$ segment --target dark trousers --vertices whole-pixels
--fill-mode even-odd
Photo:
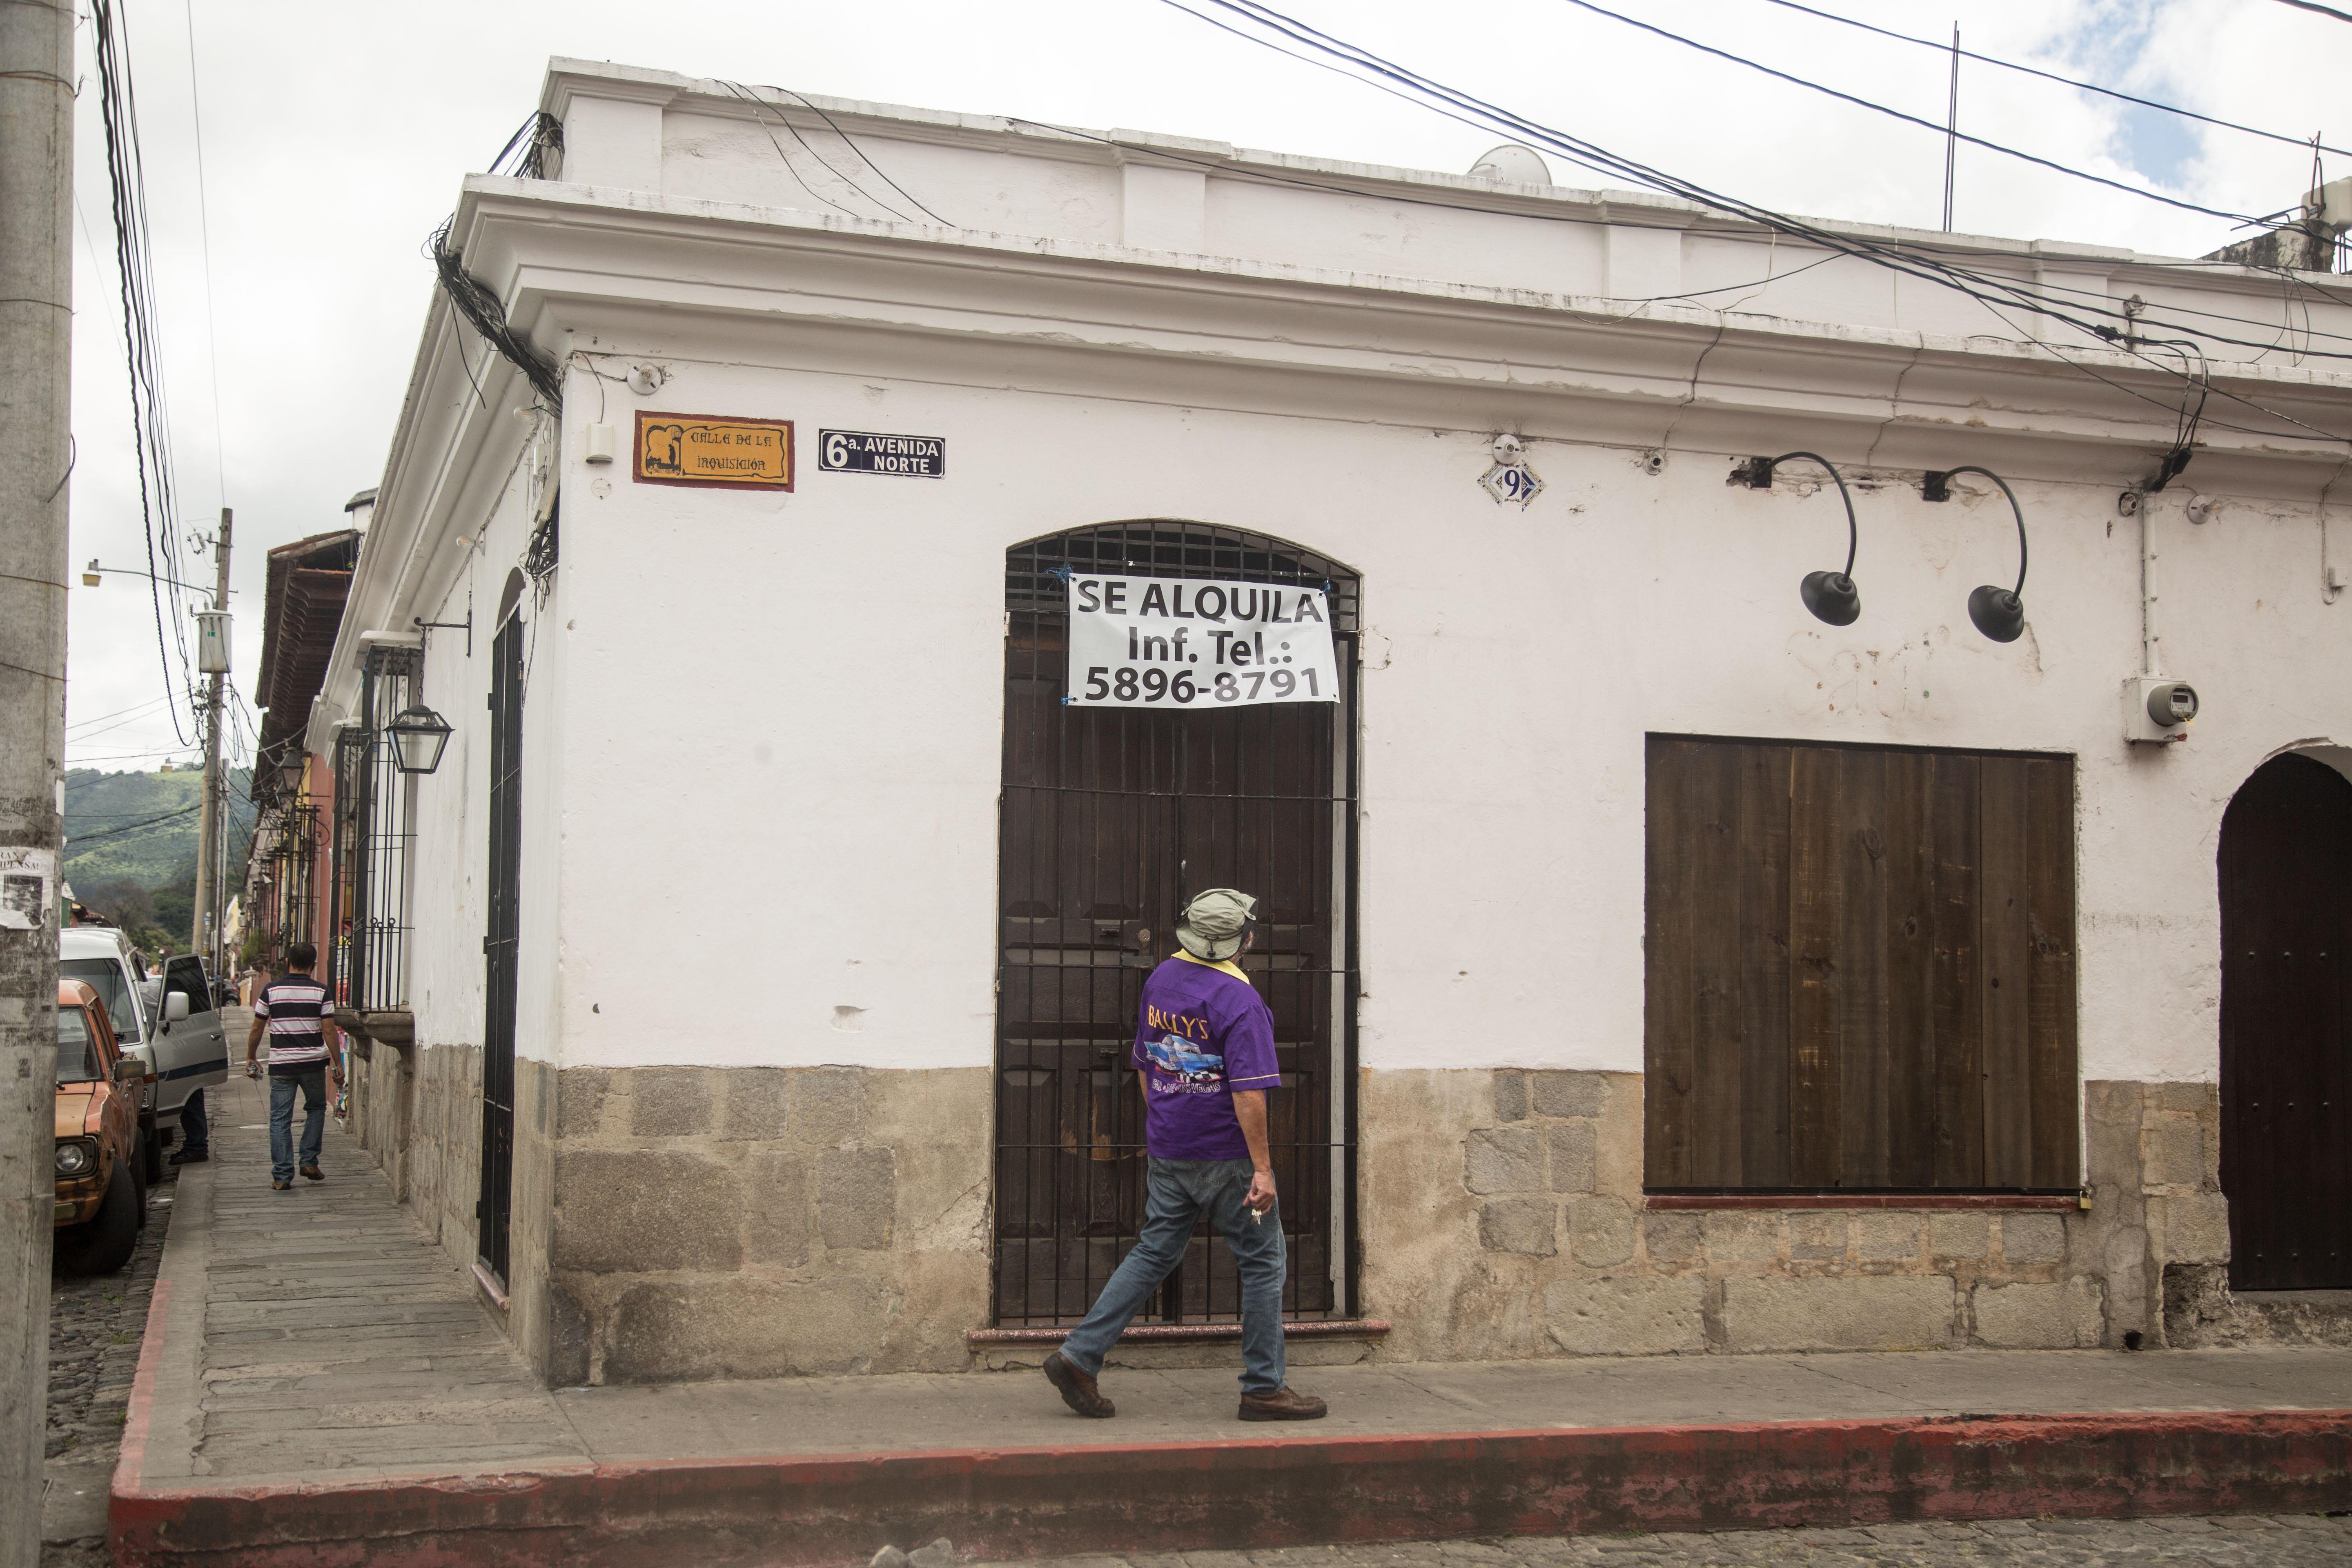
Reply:
[[[208,1152],[208,1127],[204,1091],[199,1088],[192,1093],[184,1107],[179,1121],[184,1150],[191,1153]]]

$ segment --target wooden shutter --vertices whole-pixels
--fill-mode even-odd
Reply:
[[[1645,968],[1646,1180],[1651,1190],[2072,1190],[2078,1184],[2073,760],[2065,757],[1656,736],[1648,742]]]

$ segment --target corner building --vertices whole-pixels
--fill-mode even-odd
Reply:
[[[2185,386],[2166,366],[2045,321],[2037,349],[1966,297],[1671,200],[1283,157],[1181,139],[794,98],[637,68],[555,61],[527,172],[465,181],[446,260],[511,327],[504,353],[436,294],[305,747],[335,768],[353,858],[339,963],[366,1145],[557,1384],[991,1366],[1034,1359],[1105,1280],[1140,1217],[1139,1115],[1124,1066],[1139,989],[1189,890],[1232,884],[1265,900],[1249,973],[1275,1011],[1284,1080],[1273,1100],[1298,1361],[2212,1343],[2336,1331],[2318,1290],[2352,1285],[2345,1203],[2352,744],[2340,446],[2305,429],[2352,429],[2352,381],[2331,362],[2207,342],[2213,394],[2262,405],[2201,427],[2187,470],[2158,490]],[[1339,700],[1183,711],[1067,703],[1068,577],[1087,573],[1319,590],[1331,614]],[[1828,226],[2070,297],[2270,321],[2277,278],[2090,247]],[[1139,1360],[1224,1355],[1235,1306],[1229,1259],[1204,1239],[1128,1349]],[[1861,616],[1840,626],[1807,612],[1799,580],[1844,561],[1852,496]],[[431,773],[392,766],[395,718],[423,706],[453,730]],[[1970,590],[2011,583],[2031,545],[2015,641],[1971,623]],[[2352,296],[2307,275],[2294,327],[2352,332]],[[2193,687],[2193,723],[2158,726],[2145,697]]]

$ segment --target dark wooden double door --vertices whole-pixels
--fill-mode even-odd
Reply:
[[[2224,817],[2219,860],[2222,943],[2221,1180],[2230,1205],[2231,1288],[2242,1290],[2352,1289],[2352,782],[2317,760],[2288,754],[2267,763],[2239,790]]]
[[[1345,1035],[1349,1017],[1344,898],[1348,862],[1347,706],[1297,703],[1194,713],[1065,706],[1065,624],[1048,598],[1035,610],[1015,612],[1009,630],[1001,831],[996,1133],[996,1316],[1003,1323],[1072,1321],[1082,1316],[1137,1237],[1144,1205],[1143,1111],[1130,1061],[1143,979],[1175,951],[1175,916],[1193,892],[1231,886],[1259,899],[1255,944],[1240,963],[1273,1012],[1281,1085],[1269,1094],[1270,1135],[1289,1258],[1285,1309],[1297,1317],[1342,1316],[1347,1185]],[[1203,1225],[1146,1321],[1210,1321],[1238,1317],[1238,1285],[1229,1251]]]

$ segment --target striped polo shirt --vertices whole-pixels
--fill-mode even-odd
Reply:
[[[265,986],[253,1004],[254,1016],[268,1021],[271,1076],[290,1076],[313,1069],[329,1060],[321,1021],[329,1009],[327,990],[312,974],[292,973],[279,977]]]

